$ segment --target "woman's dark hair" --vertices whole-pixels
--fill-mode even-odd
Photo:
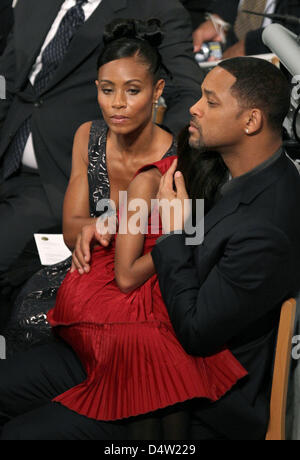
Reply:
[[[104,49],[98,59],[98,69],[102,66],[114,60],[136,56],[147,65],[154,78],[155,84],[160,78],[162,73],[162,69],[166,69],[164,65],[158,48],[163,41],[164,36],[161,29],[161,22],[157,19],[150,19],[146,21],[131,19],[117,19],[106,26],[103,37],[104,45]]]
[[[228,177],[228,170],[219,153],[214,151],[200,150],[196,150],[189,145],[189,132],[187,126],[180,134],[178,138],[178,163],[177,170],[181,171],[184,177],[188,194],[193,203],[198,199],[205,199],[205,214],[209,211],[218,197],[220,188],[226,181]]]
[[[222,61],[219,66],[231,74],[237,79],[231,90],[233,95],[238,101],[242,109],[255,108],[260,108],[265,114],[268,120],[269,126],[276,132],[282,133],[282,126],[285,118],[288,113],[290,105],[290,95],[291,95],[289,83],[283,72],[269,62],[258,58],[248,57],[241,57]]]

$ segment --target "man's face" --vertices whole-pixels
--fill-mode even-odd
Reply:
[[[216,150],[236,145],[240,142],[244,134],[244,129],[242,112],[237,100],[231,93],[231,87],[236,83],[236,78],[228,72],[220,67],[217,67],[208,74],[203,83],[202,87],[203,97],[189,110],[192,116],[191,123],[189,130],[190,134],[190,146],[197,149],[207,148],[205,149]]]

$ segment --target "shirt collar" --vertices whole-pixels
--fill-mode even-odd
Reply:
[[[283,152],[283,147],[280,147],[280,149],[268,159],[247,173],[243,175],[233,179],[231,177],[229,173],[228,181],[221,187],[220,192],[223,197],[228,191],[229,191],[236,187],[238,185],[242,183],[250,177],[254,176],[265,169],[271,165],[276,161],[279,159]]]

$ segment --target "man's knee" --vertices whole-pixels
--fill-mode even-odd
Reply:
[[[7,423],[4,426],[2,430],[1,437],[1,441],[21,440],[21,434],[20,425],[16,423],[16,420],[12,420]]]
[[[41,407],[41,409],[33,410],[13,418],[3,426],[0,441],[8,441],[12,440],[17,441],[32,441],[55,440],[56,438],[55,434],[56,430],[56,426],[51,419],[43,418],[44,407]]]
[[[18,417],[11,420],[4,425],[2,431],[0,439],[2,441],[24,441],[45,440],[39,434],[39,430],[37,430],[29,424],[24,422],[22,417]]]

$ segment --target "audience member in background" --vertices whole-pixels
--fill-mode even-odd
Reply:
[[[181,0],[181,2],[184,6],[189,12],[190,13],[192,22],[193,30],[197,29],[201,23],[205,22],[206,18],[206,14],[207,12],[212,10],[212,7],[214,0]]]
[[[267,53],[271,51],[263,44],[262,37],[263,28],[273,21],[262,17],[242,13],[243,8],[244,9],[261,13],[275,13],[285,15],[293,15],[300,18],[300,5],[299,1],[289,0],[232,0],[224,2],[223,0],[215,0],[210,11],[213,15],[229,24],[230,28],[226,34],[226,42],[224,58],[228,58],[249,55],[255,55]],[[194,33],[194,47],[195,51],[199,50],[204,42],[211,41],[221,41],[220,28],[215,26],[212,20],[208,20],[202,23]],[[296,33],[300,33],[300,26],[290,25],[284,25]]]
[[[6,46],[7,38],[13,26],[13,20],[14,22],[13,13],[13,6],[12,8],[13,1],[11,0],[2,0],[0,6],[0,56],[1,56]]]
[[[57,340],[51,344],[37,348],[0,363],[0,430],[4,424],[1,440],[81,440],[122,439],[128,426],[128,439],[153,440],[186,440],[189,436],[189,399],[206,398],[214,402],[223,396],[247,373],[231,353],[225,348],[206,358],[189,356],[177,341],[161,297],[157,278],[150,252],[162,230],[159,218],[155,225],[150,216],[159,216],[158,207],[152,207],[151,201],[156,197],[161,177],[174,162],[175,156],[161,157],[174,151],[174,142],[171,135],[152,122],[152,106],[162,92],[165,80],[161,79],[159,56],[155,47],[162,37],[156,22],[144,23],[120,20],[108,27],[105,36],[106,47],[99,60],[98,87],[98,99],[107,127],[102,130],[97,147],[101,144],[101,155],[106,157],[111,180],[110,197],[118,214],[120,227],[126,225],[127,232],[117,232],[109,247],[98,246],[93,252],[91,271],[81,276],[76,270],[68,273],[58,293],[56,305],[48,315],[48,320],[56,332]],[[79,214],[87,222],[89,211],[88,200],[93,209],[100,205],[99,175],[103,174],[97,149],[88,154],[89,132],[95,127],[88,122],[78,130],[75,140],[73,169],[65,205],[68,228]],[[133,207],[137,199],[146,205],[140,215],[139,223],[132,225],[135,214]],[[119,189],[126,191],[128,186],[126,204],[119,203]],[[73,240],[73,231],[66,238]],[[124,162],[128,166],[124,175]],[[103,213],[102,221],[109,217]]]
[[[157,17],[161,20],[166,38],[160,49],[165,65],[173,75],[172,82],[168,77],[164,95],[168,108],[165,119],[166,126],[176,134],[188,119],[188,107],[199,98],[202,73],[193,58],[191,25],[188,14],[178,0],[146,0],[142,2],[117,0],[19,0],[15,9],[15,23],[14,32],[0,61],[0,74],[5,76],[7,83],[7,99],[0,102],[0,172],[2,177],[0,191],[0,219],[2,223],[0,230],[0,272],[5,271],[22,251],[34,232],[44,229],[59,226],[62,218],[62,205],[71,169],[72,142],[76,129],[84,122],[98,117],[99,109],[96,103],[94,82],[97,57],[102,46],[102,37],[104,26],[115,18],[124,17],[146,18]]]
[[[282,125],[289,108],[290,98],[289,85],[281,71],[267,61],[249,57],[226,60],[209,73],[202,86],[203,98],[191,109],[190,144],[195,151],[191,171],[196,171],[202,149],[220,152],[206,171],[213,187],[220,160],[227,166],[231,180],[220,189],[220,197],[205,217],[205,235],[203,245],[187,246],[182,222],[167,229],[183,233],[165,235],[163,240],[157,243],[152,253],[164,300],[177,336],[188,353],[199,356],[209,356],[226,345],[250,374],[228,394],[214,405],[194,403],[192,439],[264,440],[268,426],[272,367],[278,323],[282,303],[298,292],[300,275],[300,178],[297,170],[282,150]],[[175,171],[171,169],[162,180],[158,198],[167,202],[176,198],[184,201],[188,196],[182,175],[175,177],[177,194],[173,189],[173,175]],[[199,178],[194,174],[195,182]]]

